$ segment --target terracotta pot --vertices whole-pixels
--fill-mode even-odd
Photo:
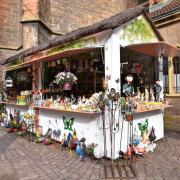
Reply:
[[[126,121],[131,122],[133,119],[133,115],[131,114],[125,114]]]
[[[71,84],[69,82],[65,82],[63,85],[63,90],[71,90]]]

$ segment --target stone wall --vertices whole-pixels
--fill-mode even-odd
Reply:
[[[1,31],[0,36],[0,61],[14,54],[13,50],[18,51],[22,46],[27,47],[22,42],[24,38],[22,34],[23,30],[21,21],[34,20],[40,20],[47,26],[50,31],[46,31],[44,26],[40,30],[39,37],[42,38],[38,41],[41,43],[45,41],[53,34],[60,35],[68,32],[75,29],[92,24],[115,14],[119,13],[127,8],[136,6],[138,4],[138,0],[130,0],[126,1],[122,0],[93,0],[89,1],[85,0],[33,0],[0,0],[0,27]],[[7,48],[12,49],[12,54],[10,50],[8,54],[2,49]]]
[[[180,22],[176,22],[176,23],[169,24],[164,27],[162,27],[158,28],[159,31],[165,40],[167,42],[174,45],[180,45],[180,38],[179,34],[180,30]]]
[[[0,0],[0,31],[1,29],[0,38],[0,61],[5,59],[23,50],[42,43],[48,41],[49,38],[56,35],[61,35],[65,33],[69,32],[80,27],[90,25],[110,16],[114,15],[128,8],[136,6],[138,4],[138,0],[88,0],[46,0]]]
[[[126,9],[127,8],[133,7],[137,5],[138,0],[130,0],[126,1],[122,0],[93,0],[89,1],[85,0],[66,0],[68,1],[60,0],[52,0],[50,13],[51,19],[51,29],[56,32],[62,33],[63,34],[78,28],[84,26],[90,25],[99,21],[106,18],[116,14]]]
[[[5,48],[16,49],[20,47],[22,43],[22,27],[20,23],[19,22],[22,11],[20,0],[0,0],[0,31],[1,29],[0,38],[0,49],[3,48]]]
[[[23,3],[22,7],[23,9],[22,20],[31,20],[35,19],[35,20],[39,18],[39,0],[21,0]]]
[[[3,87],[4,77],[4,73],[3,68],[4,70],[3,66],[0,66],[0,93],[2,91]]]
[[[167,97],[167,99],[173,106],[174,107],[165,109],[165,114],[164,119],[165,129],[168,130],[179,132],[180,132],[180,95],[179,97],[175,96],[173,98],[173,96],[171,97]]]

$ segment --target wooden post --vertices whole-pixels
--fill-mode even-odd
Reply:
[[[41,88],[40,85],[40,74],[41,72],[40,63],[37,63],[33,64],[33,70],[34,68],[33,73],[33,77],[34,75],[33,82],[33,88],[35,92],[39,90]],[[35,111],[35,123],[34,121],[35,125],[35,132],[39,131],[38,130],[39,120],[39,109],[36,108]]]
[[[174,93],[174,70],[173,57],[168,57],[168,62],[170,66],[168,70],[169,85],[169,95],[173,95]]]

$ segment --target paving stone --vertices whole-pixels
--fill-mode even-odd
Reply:
[[[18,137],[12,134],[8,134],[0,128],[0,180],[34,180],[32,179],[43,180],[49,179],[56,180],[74,180],[103,179],[105,178],[103,169],[102,162],[93,161],[87,158],[84,162],[80,161],[74,153],[73,156],[69,156],[69,151],[63,151],[59,150],[53,146],[45,146],[40,144],[36,144],[30,143],[26,140]],[[157,142],[157,148],[155,152],[147,154],[144,158],[138,159],[137,164],[137,178],[134,179],[143,180],[168,180],[172,179],[173,180],[180,179],[180,134],[176,133],[167,132],[165,138]]]

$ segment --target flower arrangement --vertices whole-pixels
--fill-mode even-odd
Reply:
[[[55,77],[56,78],[53,82],[57,84],[59,84],[70,83],[71,85],[77,82],[77,78],[78,79],[73,73],[69,72],[62,72],[58,73]]]

